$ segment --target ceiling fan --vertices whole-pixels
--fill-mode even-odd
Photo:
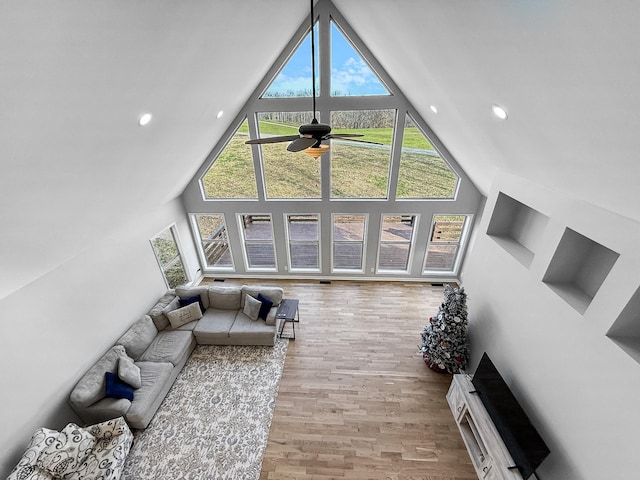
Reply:
[[[313,5],[314,0],[310,0],[311,8],[310,20],[311,26],[311,50],[312,72],[312,106],[313,118],[311,123],[299,126],[299,135],[277,136],[254,139],[249,140],[244,143],[249,144],[263,144],[285,142],[291,142],[286,149],[291,152],[295,152],[304,151],[315,159],[329,150],[329,146],[321,144],[323,140],[337,139],[341,138],[356,142],[380,145],[380,143],[361,140],[355,140],[355,137],[362,137],[365,135],[359,134],[352,134],[344,133],[332,134],[330,125],[319,123],[316,117],[315,60],[314,12]]]

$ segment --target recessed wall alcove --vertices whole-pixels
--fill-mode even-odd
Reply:
[[[604,246],[571,229],[566,228],[544,276],[542,280],[566,302],[581,314],[585,312],[609,273],[620,254]]]
[[[638,363],[640,363],[640,288],[638,288],[619,316],[612,325],[607,334],[608,337]]]
[[[505,194],[500,191],[486,233],[491,237],[506,251],[523,265],[528,268],[533,260],[541,238],[549,220],[547,216]]]

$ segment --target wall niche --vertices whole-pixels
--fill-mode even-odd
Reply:
[[[640,363],[640,288],[638,288],[632,297],[607,333],[607,336],[617,345],[638,363]]]
[[[571,229],[566,228],[544,276],[542,280],[566,302],[581,314],[584,314],[618,258],[619,254]]]
[[[547,216],[503,193],[499,192],[498,196],[487,230],[489,236],[514,258],[527,268],[531,265],[549,219]]]

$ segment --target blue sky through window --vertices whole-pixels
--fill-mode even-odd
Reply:
[[[331,21],[331,94],[335,96],[387,95],[390,93],[369,66],[344,36],[335,23]]]
[[[382,95],[389,95],[389,92],[369,66],[353,47],[335,24],[331,21],[331,94],[337,96]],[[309,32],[266,91],[263,97],[292,97],[311,96],[311,36]],[[319,96],[319,81],[318,77],[319,65],[319,48],[318,25],[316,24],[314,34],[316,38],[316,92]]]

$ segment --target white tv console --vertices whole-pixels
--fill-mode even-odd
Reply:
[[[475,389],[469,377],[465,374],[455,374],[446,397],[479,479],[484,480],[523,480],[496,428],[478,395],[474,393]],[[535,478],[534,474],[529,478]]]

